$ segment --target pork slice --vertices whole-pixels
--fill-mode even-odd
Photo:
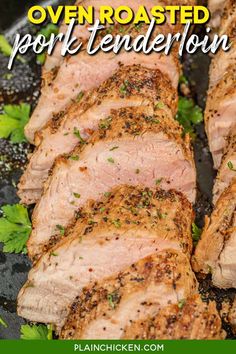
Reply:
[[[164,110],[172,116],[176,114],[177,106],[177,90],[173,88],[169,79],[159,71],[146,68],[134,65],[134,66],[121,67],[116,73],[98,88],[87,94],[80,101],[73,104],[68,111],[61,119],[51,122],[37,137],[36,142],[38,145],[31,157],[28,165],[20,181],[18,194],[23,204],[29,204],[37,202],[41,196],[43,184],[48,177],[48,173],[54,162],[57,157],[62,154],[71,152],[78,142],[78,138],[74,134],[75,130],[79,131],[82,139],[87,140],[94,130],[98,129],[99,121],[108,117],[112,109],[116,109],[124,107],[149,106],[160,110]]]
[[[232,19],[232,15],[235,10],[235,0],[209,0],[208,3],[208,7],[210,11],[211,15],[210,23],[210,27],[216,30],[224,33],[227,29],[228,24],[229,24]]]
[[[154,115],[147,107],[121,109],[113,112],[106,122],[93,136],[88,144],[81,144],[71,155],[79,155],[80,159],[76,161],[70,158],[59,158],[45,186],[45,190],[33,213],[33,230],[28,243],[28,249],[30,257],[34,257],[39,254],[52,236],[58,233],[56,225],[61,224],[64,228],[69,224],[76,210],[85,204],[88,199],[97,199],[114,187],[123,184],[143,185],[148,187],[152,187],[159,183],[164,190],[175,189],[185,194],[192,203],[195,199],[196,173],[190,145],[188,137],[182,139],[182,131],[177,122],[167,115]]]
[[[236,5],[235,0],[226,0],[224,6],[222,7],[223,11],[221,20],[221,24],[219,34],[221,35],[227,33],[229,28],[232,27],[232,23],[236,24],[235,23],[236,15]]]
[[[162,53],[152,53],[148,55],[141,53],[136,53],[132,51],[128,52],[122,51],[119,54],[99,52],[95,55],[89,55],[86,50],[79,51],[78,55],[72,56],[67,60],[63,61],[54,80],[51,85],[46,85],[42,88],[40,97],[37,105],[28,123],[25,128],[25,134],[29,141],[33,143],[35,133],[44,127],[47,122],[51,120],[53,116],[66,109],[71,102],[76,98],[81,91],[86,91],[97,87],[115,73],[121,65],[141,65],[153,69],[158,69],[170,78],[175,88],[177,87],[179,75],[179,65],[176,47],[168,57]],[[131,26],[130,35],[137,36],[137,34],[141,34],[136,27]],[[145,25],[139,31],[145,32]],[[156,27],[158,32],[164,29],[161,25],[161,29]],[[169,31],[169,26],[165,25],[167,31]]]
[[[62,43],[58,42],[56,45],[52,55],[48,55],[45,63],[43,69],[43,78],[47,80],[48,76],[52,77],[51,73],[60,66],[64,59],[61,55]],[[81,25],[76,25],[72,34],[78,39],[78,43],[88,40],[91,33],[88,28],[93,26],[86,23],[87,24]],[[93,6],[94,10],[94,20],[99,19],[99,8],[104,5],[103,1],[99,0],[79,0],[75,2],[75,5],[79,6],[81,5],[86,7]],[[175,1],[163,0],[159,2],[159,5],[193,5],[197,2],[194,0],[189,1],[185,0],[177,0]],[[135,13],[141,5],[135,0],[127,0],[126,5],[132,8]],[[142,4],[148,11],[150,14],[150,11],[153,6],[153,0],[143,0]],[[65,34],[69,26],[64,23],[60,27],[59,32]],[[123,0],[116,0],[115,7],[124,6]],[[114,0],[106,0],[106,6],[110,6],[114,7]],[[174,31],[177,26],[174,26],[170,28]]]
[[[225,51],[221,50],[217,52],[217,53],[213,59],[210,66],[209,79],[209,88],[211,89],[215,87],[224,77],[232,67],[235,67],[236,61],[236,17],[235,15],[235,20],[231,21],[226,33],[229,37],[231,45],[231,47],[229,51]]]
[[[218,200],[210,219],[206,217],[206,223],[200,240],[196,248],[193,260],[193,267],[196,272],[211,273],[213,282],[214,285],[221,288],[228,288],[236,286],[236,268],[235,261],[236,239],[236,216],[235,212],[236,204],[236,179],[233,179],[232,183],[222,194]]]
[[[119,339],[125,335],[125,330],[132,322],[149,315],[154,316],[160,309],[168,304],[177,303],[181,299],[197,291],[197,283],[187,258],[183,255],[173,250],[169,249],[158,254],[147,257],[143,259],[117,275],[94,284],[89,287],[84,288],[73,304],[61,333],[61,339]]]
[[[53,52],[52,55],[48,55],[43,68],[43,79],[47,84],[51,84],[55,77],[54,73],[56,72],[65,59],[61,54],[61,50],[63,45],[62,42],[57,42],[57,43]],[[86,42],[90,38],[91,32],[87,29],[93,26],[87,23],[86,23],[83,25],[77,24],[74,28],[73,32],[73,36],[77,38],[77,41],[73,44],[76,46],[80,43]],[[100,10],[100,6],[103,6],[103,1],[99,0],[79,0],[75,2],[75,6],[83,6],[86,8],[89,6],[93,6],[94,10],[94,20],[99,19]],[[135,12],[140,5],[137,1],[133,0],[127,0],[125,5],[131,7]],[[68,29],[68,25],[63,22],[60,27],[59,32],[65,35]],[[143,4],[149,11],[153,5],[153,0],[144,0]],[[113,6],[115,1],[110,0],[106,0],[106,6]],[[123,5],[123,0],[116,0],[116,7]]]
[[[230,68],[230,69],[227,73],[222,79],[214,88],[209,90],[208,95],[206,108],[205,115],[205,127],[208,138],[210,150],[213,157],[215,170],[219,168],[224,150],[226,146],[228,137],[235,128],[236,120],[236,86],[235,88],[236,74],[234,68]]]
[[[236,176],[236,136],[234,133],[231,137],[230,135],[229,141],[225,150],[219,170],[214,184],[213,195],[213,201],[215,205],[222,192],[229,186],[231,182]]]
[[[181,299],[178,304],[169,304],[161,309],[155,316],[148,316],[135,321],[128,325],[125,330],[122,339],[145,339],[143,340],[152,339],[173,339],[177,340],[184,339],[206,340],[213,339],[225,339],[225,332],[222,328],[222,325],[220,317],[217,311],[215,302],[211,301],[209,304],[202,301],[200,295],[195,294],[186,299]]]
[[[70,305],[73,300],[88,283],[110,276],[122,270],[142,258],[169,248],[175,249],[189,257],[192,249],[191,230],[191,224],[193,220],[193,212],[190,204],[181,194],[174,191],[153,190],[128,186],[114,188],[109,194],[102,197],[100,201],[90,201],[76,213],[76,219],[61,238],[60,242],[43,255],[29,274],[28,280],[18,296],[18,314],[33,321],[53,323],[59,326],[64,321]],[[51,245],[55,244],[55,240],[51,240]]]

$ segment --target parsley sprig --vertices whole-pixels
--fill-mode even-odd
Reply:
[[[0,220],[0,242],[4,243],[3,251],[7,253],[27,253],[26,247],[26,243],[28,239],[31,232],[31,223],[29,218],[27,209],[23,206],[19,204],[13,205],[6,205],[2,207],[3,216]]]
[[[39,32],[38,32],[36,36],[40,35],[40,34],[45,36],[46,40],[49,40],[52,33],[56,35],[59,33],[59,29],[57,25],[50,23],[44,27],[41,28]],[[45,61],[46,57],[46,53],[44,52],[43,52],[37,55],[37,62],[38,64],[43,65]]]
[[[202,231],[195,223],[192,223],[192,238],[194,242],[194,244],[198,244],[197,243],[200,239]]]
[[[192,136],[194,136],[194,126],[202,122],[203,120],[203,115],[202,110],[199,106],[194,103],[193,99],[185,98],[187,97],[181,97],[180,95],[178,105],[178,111],[176,117],[177,121],[182,125],[184,129],[184,133],[188,133]]]
[[[0,138],[10,138],[11,143],[19,143],[27,141],[24,134],[24,128],[28,121],[30,116],[30,112],[31,108],[29,104],[23,103],[19,105],[5,105],[3,108],[3,114],[0,115]]]
[[[43,325],[33,325],[31,326],[27,324],[21,326],[21,339],[28,340],[52,340],[53,338],[53,330],[51,325],[47,326]]]

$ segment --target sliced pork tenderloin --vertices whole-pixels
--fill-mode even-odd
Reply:
[[[146,316],[155,316],[162,307],[172,303],[176,303],[190,294],[195,293],[197,289],[196,284],[197,282],[186,257],[180,253],[170,249],[143,259],[117,275],[83,289],[82,293],[73,304],[61,333],[61,339],[119,339],[125,335],[125,330],[133,321],[137,321]]]
[[[123,186],[114,189],[99,201],[89,201],[86,206],[78,211],[74,223],[69,227],[64,236],[60,235],[61,240],[51,239],[50,246],[57,244],[41,257],[29,274],[28,280],[18,296],[18,311],[19,315],[33,321],[53,323],[60,327],[64,321],[73,300],[88,283],[116,274],[140,259],[152,254],[170,248],[186,255],[186,259],[190,257],[192,247],[191,226],[193,219],[193,211],[191,205],[183,195],[174,191],[152,190],[145,188],[136,188],[132,186]]]
[[[164,190],[175,189],[185,194],[192,203],[195,199],[196,173],[190,143],[188,137],[182,138],[182,130],[178,124],[164,112],[157,115],[153,114],[153,110],[147,107],[119,109],[113,112],[93,136],[88,144],[82,142],[69,157],[62,157],[58,159],[50,176],[45,185],[45,190],[33,213],[33,230],[28,243],[28,251],[31,259],[40,254],[50,237],[58,233],[57,226],[59,224],[65,227],[69,224],[76,210],[85,204],[88,199],[97,199],[114,187],[123,184],[143,185],[149,187],[154,187],[158,182]],[[75,160],[73,156],[79,156],[79,160]]]
[[[211,15],[211,17],[209,25],[214,31],[217,31],[224,34],[226,32],[227,28],[227,27],[232,20],[232,16],[234,15],[235,9],[235,0],[208,0],[208,7],[210,11]]]
[[[82,91],[86,91],[97,87],[115,73],[121,65],[132,65],[137,64],[153,69],[158,69],[170,78],[175,88],[177,87],[180,67],[178,59],[177,48],[174,48],[171,54],[167,56],[162,53],[157,53],[153,52],[148,55],[141,53],[136,53],[133,51],[127,52],[122,50],[119,54],[114,54],[113,52],[105,53],[101,51],[93,55],[89,55],[86,50],[82,50],[78,55],[72,56],[68,59],[63,61],[54,80],[51,85],[45,85],[42,89],[38,103],[28,123],[25,128],[25,135],[32,144],[34,141],[35,133],[40,130],[56,115],[67,108],[78,95]],[[130,26],[129,34],[133,37],[145,33],[146,26],[142,26],[140,30],[134,26]],[[170,32],[170,27],[165,24],[164,28],[157,26],[155,32]],[[119,31],[120,27],[114,27],[112,34],[115,35]]]
[[[98,129],[99,121],[108,117],[112,109],[116,109],[124,107],[149,106],[159,110],[163,110],[171,116],[175,116],[177,109],[177,91],[173,88],[169,79],[158,70],[153,70],[138,66],[122,67],[110,78],[98,88],[89,93],[85,94],[79,102],[75,102],[70,108],[67,113],[57,120],[51,122],[36,138],[37,148],[30,157],[29,163],[20,181],[18,194],[23,204],[29,204],[37,202],[41,196],[43,184],[48,177],[48,173],[55,160],[59,155],[71,152],[78,143],[78,137],[74,134],[75,130],[79,131],[82,139],[87,140],[94,130]]]
[[[236,89],[235,85],[236,79],[236,72],[232,66],[227,73],[217,85],[213,89],[208,92],[207,104],[205,114],[205,127],[208,138],[210,150],[213,157],[215,170],[219,168],[224,150],[226,146],[228,137],[234,129],[236,124]]]
[[[233,22],[235,25],[236,11],[236,5],[235,0],[226,0],[224,5],[222,8],[223,10],[221,19],[221,23],[219,33],[221,35],[227,33],[228,29],[231,25]]]
[[[141,339],[145,340],[158,339],[163,339],[168,340],[173,339],[177,340],[184,339],[200,340],[219,339],[225,339],[225,332],[222,328],[222,325],[220,317],[217,311],[215,302],[211,301],[209,304],[202,301],[200,295],[196,294],[186,299],[181,299],[178,304],[170,304],[160,310],[156,316],[148,316],[137,321],[135,321],[128,325],[125,330],[122,339]]]
[[[223,156],[221,164],[214,184],[213,195],[213,201],[215,205],[222,192],[229,186],[231,182],[236,176],[236,136],[234,133],[229,139],[227,146],[225,150],[225,154]]]
[[[65,59],[61,54],[62,44],[63,43],[59,42],[56,45],[52,55],[48,55],[45,63],[43,69],[43,80],[50,84],[55,77],[54,74]],[[91,32],[87,29],[92,26],[87,23],[83,25],[77,24],[74,29],[73,34],[78,40],[75,44],[76,45],[89,39]],[[99,19],[100,15],[100,6],[103,6],[103,1],[99,0],[76,0],[75,5],[79,6],[81,5],[85,7],[92,6],[94,9],[94,20]],[[167,0],[163,0],[159,2],[159,5],[193,5],[197,2],[194,0],[189,1],[185,0],[177,0],[173,1]],[[132,8],[135,13],[138,9],[140,7],[140,3],[135,0],[127,0],[125,5]],[[150,14],[150,11],[153,6],[153,0],[144,0],[142,3]],[[65,34],[68,29],[68,25],[64,23],[60,26],[59,33]],[[124,5],[123,0],[116,0],[116,8]],[[109,6],[114,7],[114,0],[106,0],[106,5]],[[172,31],[179,30],[179,26],[175,25],[170,27]]]
[[[209,78],[209,88],[212,89],[222,80],[227,73],[231,67],[235,67],[236,61],[236,15],[232,22],[231,20],[229,27],[227,29],[226,33],[222,33],[222,34],[226,34],[229,36],[229,40],[231,44],[230,50],[228,51],[219,50],[212,60],[210,67]]]
[[[211,273],[213,282],[214,285],[221,288],[225,288],[236,287],[236,263],[235,259],[236,241],[236,179],[234,178],[230,185],[221,195],[217,202],[214,210],[210,218],[206,218],[205,226],[200,240],[196,248],[192,261],[195,272]]]

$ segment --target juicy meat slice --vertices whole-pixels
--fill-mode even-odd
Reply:
[[[191,205],[181,194],[174,191],[152,190],[145,188],[136,188],[132,186],[123,186],[113,190],[99,201],[91,201],[83,208],[78,211],[74,225],[71,225],[60,242],[43,255],[29,274],[27,282],[22,289],[18,297],[18,312],[21,316],[37,322],[53,323],[60,327],[63,323],[69,310],[69,307],[82,288],[92,282],[114,275],[142,258],[169,248],[185,253],[188,259],[192,249],[191,226],[193,219],[193,211]],[[57,240],[51,239],[51,246]]]
[[[213,282],[214,285],[221,288],[225,288],[236,287],[236,263],[235,259],[236,243],[236,179],[234,178],[231,184],[221,195],[217,202],[213,212],[210,218],[206,218],[205,226],[200,240],[196,248],[194,257],[192,258],[193,267],[196,272],[211,273]]]
[[[62,154],[69,153],[74,149],[78,142],[78,138],[74,134],[75,130],[79,131],[82,139],[87,140],[94,130],[98,130],[99,120],[107,118],[110,114],[112,109],[116,109],[124,107],[149,106],[158,108],[164,110],[172,116],[176,114],[177,106],[177,90],[173,88],[169,79],[158,70],[153,70],[139,66],[133,66],[121,67],[116,73],[98,88],[84,95],[80,102],[75,102],[61,119],[52,122],[36,137],[37,148],[31,156],[29,163],[20,181],[18,194],[23,204],[29,204],[37,202],[41,196],[43,184],[48,177],[48,173],[54,162],[57,157]]]
[[[38,103],[28,123],[25,128],[25,134],[29,141],[33,143],[36,132],[40,130],[57,114],[66,108],[71,102],[71,100],[75,99],[81,91],[86,91],[97,87],[115,73],[121,65],[141,65],[153,69],[158,69],[170,78],[175,88],[177,87],[179,75],[179,65],[177,51],[173,50],[171,54],[167,56],[162,53],[153,52],[148,55],[141,53],[136,53],[133,51],[128,52],[122,51],[118,54],[114,54],[114,52],[105,53],[100,51],[93,55],[89,55],[86,50],[82,50],[77,55],[69,57],[69,60],[64,60],[60,67],[56,76],[51,85],[45,85],[42,89]],[[142,34],[134,27],[129,34],[135,36]],[[167,33],[170,30],[169,26],[165,25]],[[145,25],[139,30],[145,32]],[[163,30],[163,26],[160,27],[158,31]]]
[[[61,334],[61,339],[119,339],[124,335],[126,327],[132,322],[149,315],[155,315],[164,306],[171,303],[178,303],[179,300],[197,291],[197,283],[187,258],[179,252],[170,249],[143,259],[117,275],[98,283],[93,284],[89,287],[84,288],[82,292],[76,299],[72,306]]]
[[[223,11],[221,21],[220,31],[220,35],[227,33],[233,22],[235,25],[236,11],[236,5],[235,0],[226,0],[224,6],[223,8],[222,6]]]
[[[47,57],[43,70],[44,70],[43,77],[47,76],[51,71],[55,70],[55,68],[60,66],[64,59],[61,55],[60,50],[61,52],[62,43],[58,42],[52,55],[48,56]],[[86,7],[93,6],[94,10],[94,20],[99,19],[99,8],[104,5],[103,0],[77,0],[75,4],[77,6],[81,5]],[[73,34],[77,39],[78,37],[78,42],[88,40],[91,33],[87,29],[92,26],[86,23],[85,25],[76,25],[74,29]],[[163,0],[159,2],[159,5],[193,5],[197,2],[194,0],[177,0],[173,1],[167,0]],[[135,13],[140,6],[140,3],[135,0],[127,0],[125,5],[132,8]],[[153,0],[143,0],[142,4],[149,12],[153,5]],[[59,32],[65,34],[69,26],[63,23],[60,27]],[[115,7],[124,6],[124,1],[122,0],[116,0]],[[114,0],[106,0],[106,5],[114,7]]]
[[[206,131],[208,138],[210,150],[213,157],[215,170],[219,168],[224,150],[227,143],[227,139],[230,134],[234,129],[236,124],[236,88],[235,84],[236,80],[236,72],[232,66],[227,73],[217,85],[213,89],[209,90],[205,114],[205,125]]]
[[[208,0],[208,7],[210,11],[211,14],[210,27],[216,30],[221,30],[220,34],[221,33],[226,31],[228,25],[232,19],[232,16],[235,10],[235,0]]]
[[[225,154],[223,156],[220,168],[219,169],[215,182],[213,192],[213,201],[215,205],[222,192],[230,185],[230,184],[234,177],[236,177],[236,136],[234,133],[229,139],[229,141],[225,150]]]
[[[157,339],[173,339],[177,340],[182,339],[199,339],[197,340],[221,339],[225,339],[225,331],[223,331],[220,317],[217,311],[215,302],[211,301],[209,304],[202,301],[200,295],[195,294],[185,300],[184,298],[177,304],[170,304],[160,310],[156,316],[148,316],[132,323],[125,328],[122,339],[142,339],[146,340]]]
[[[192,153],[188,137],[182,139],[182,130],[177,122],[164,113],[159,115],[153,115],[152,109],[140,107],[115,110],[94,135],[88,144],[81,143],[79,147],[73,151],[72,156],[79,155],[80,159],[76,161],[70,158],[59,158],[45,186],[45,191],[33,213],[33,230],[28,243],[28,251],[31,258],[41,254],[43,247],[47,244],[50,237],[58,233],[57,226],[59,224],[65,227],[69,224],[76,210],[85,204],[88,199],[97,199],[114,187],[123,184],[143,185],[149,187],[154,187],[158,182],[163,190],[175,189],[185,194],[192,203],[195,199],[196,173]]]
[[[231,67],[235,67],[236,63],[236,15],[234,19],[234,20],[230,22],[230,24],[227,29],[226,33],[222,33],[222,34],[226,34],[230,37],[229,38],[231,45],[231,47],[229,51],[225,51],[221,50],[215,55],[213,60],[212,61],[210,66],[209,79],[209,88],[211,89],[215,87],[224,77],[227,73]]]

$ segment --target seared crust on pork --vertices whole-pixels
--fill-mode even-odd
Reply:
[[[185,299],[180,300],[178,304],[172,304],[165,307],[160,310],[157,315],[152,317],[150,316],[131,323],[125,330],[122,339],[139,339],[150,340],[154,339],[177,340],[183,339],[214,340],[225,339],[225,331],[223,331],[220,317],[217,311],[215,302],[210,301],[209,304],[202,301],[200,295],[197,294]]]
[[[131,186],[123,186],[110,191],[99,201],[89,201],[85,208],[78,210],[74,223],[69,226],[64,235],[60,236],[61,240],[57,245],[58,239],[50,239],[50,246],[56,245],[45,254],[41,258],[30,272],[27,282],[20,292],[18,299],[18,314],[30,320],[48,323],[53,323],[60,327],[65,319],[70,305],[74,299],[80,292],[83,287],[94,281],[116,274],[140,259],[169,248],[185,254],[188,260],[192,249],[191,226],[193,219],[193,211],[190,203],[181,194],[174,191],[152,190],[145,188],[139,188]]]
[[[196,291],[196,286],[197,282],[186,257],[180,253],[173,250],[165,250],[167,251],[147,257],[141,260],[116,276],[99,283],[94,284],[90,287],[84,288],[80,296],[74,302],[61,333],[61,338],[66,339],[118,339],[125,335],[125,329],[134,321],[138,320],[146,315],[155,315],[164,306],[171,303],[177,303],[183,297]]]
[[[30,158],[29,163],[22,177],[18,186],[18,194],[23,204],[31,204],[37,202],[40,198],[42,192],[43,184],[48,177],[48,173],[57,157],[62,154],[67,154],[71,152],[78,143],[78,138],[74,135],[75,128],[79,131],[82,138],[86,140],[90,137],[93,131],[98,129],[99,120],[109,116],[112,109],[116,109],[124,107],[149,106],[158,111],[164,111],[171,116],[175,116],[177,109],[177,91],[173,88],[169,79],[159,71],[146,68],[139,65],[132,66],[123,66],[111,77],[98,88],[91,91],[86,94],[80,93],[78,97],[65,114],[63,112],[52,119],[46,128],[37,134],[35,142],[37,146]]]

